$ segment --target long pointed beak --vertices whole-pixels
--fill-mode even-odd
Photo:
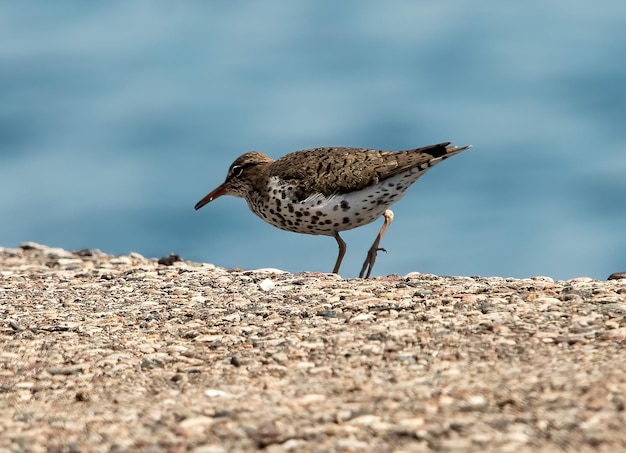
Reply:
[[[202,199],[195,205],[194,209],[197,210],[201,208],[215,199],[221,196],[226,194],[228,191],[228,186],[226,181],[224,183],[211,192]]]

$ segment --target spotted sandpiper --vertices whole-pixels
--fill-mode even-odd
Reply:
[[[379,249],[379,243],[393,219],[393,212],[387,208],[401,198],[409,186],[434,165],[471,147],[458,147],[447,142],[421,148],[398,152],[356,148],[331,147],[310,149],[293,152],[277,160],[259,152],[249,152],[238,157],[229,168],[225,182],[207,195],[194,206],[196,210],[223,195],[231,195],[245,199],[253,212],[271,225],[287,231],[316,235],[334,236],[340,250],[332,273],[338,273],[346,250],[346,244],[338,233],[370,223],[383,215],[384,223],[367,255],[359,276],[369,278]]]

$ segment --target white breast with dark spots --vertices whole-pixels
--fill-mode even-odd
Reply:
[[[302,201],[293,200],[293,186],[280,184],[278,178],[274,177],[270,180],[269,187],[270,199],[261,201],[261,197],[248,201],[250,209],[265,221],[278,228],[294,232],[317,235],[332,235],[336,232],[352,229],[372,222],[381,217],[384,211],[391,205],[402,198],[407,188],[419,178],[426,170],[415,168],[406,172],[387,179],[374,186],[362,190],[326,197],[321,194],[315,194]]]

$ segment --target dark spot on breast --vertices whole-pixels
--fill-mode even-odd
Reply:
[[[323,212],[321,211],[316,211],[316,216],[323,216]]]
[[[319,220],[319,217],[317,216],[311,216],[310,221],[312,224],[316,224]]]
[[[310,211],[304,211],[301,213],[305,216],[309,216],[311,215]]]
[[[339,205],[336,205],[333,207],[333,211],[337,211],[339,207]]]
[[[338,223],[334,223],[334,227],[338,227],[341,225]]]
[[[283,200],[286,199],[286,194],[287,193],[283,192],[281,193],[281,197]]]
[[[391,182],[389,183],[388,184],[389,187],[394,187],[395,185],[395,184]]]
[[[296,217],[299,218],[303,216],[302,212],[300,211],[296,211],[295,214]]]
[[[328,225],[331,224],[332,224],[332,220],[328,219],[323,222]]]
[[[292,204],[290,202],[287,206],[289,213],[294,213],[294,208]]]
[[[350,222],[350,221],[349,217],[344,217],[343,220],[343,224],[346,224]]]
[[[344,212],[349,210],[350,208],[350,207],[349,203],[345,200],[343,200],[340,205],[341,207]]]

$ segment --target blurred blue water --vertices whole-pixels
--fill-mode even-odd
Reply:
[[[150,2],[0,2],[0,245],[13,246],[28,240],[71,249],[96,248],[115,254],[136,251],[150,257],[178,251],[184,258],[243,268],[276,267],[292,271],[330,271],[337,253],[333,238],[298,235],[277,230],[257,219],[240,199],[222,198],[195,213],[192,205],[223,181],[229,164],[239,155],[254,148],[277,158],[294,150],[326,145],[405,149],[447,140],[476,147],[427,173],[394,208],[397,217],[382,244],[390,253],[380,256],[374,270],[377,275],[415,271],[451,275],[550,276],[561,279],[584,275],[601,278],[626,268],[626,58],[626,3],[612,2],[451,2],[373,1],[168,2],[155,0]],[[349,248],[341,274],[355,277],[381,222],[343,234]]]

